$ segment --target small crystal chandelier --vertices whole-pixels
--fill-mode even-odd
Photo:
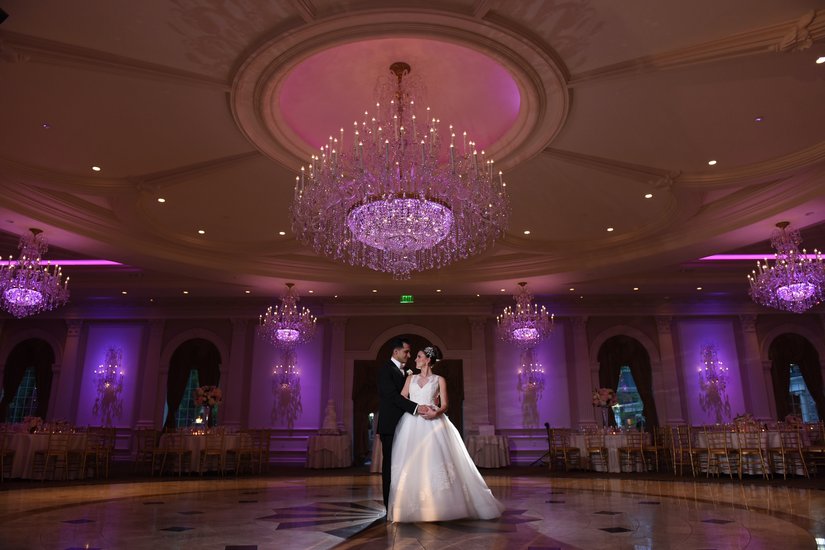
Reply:
[[[68,278],[62,283],[62,270],[58,265],[52,266],[50,262],[43,266],[41,257],[49,249],[40,229],[30,229],[30,233],[22,236],[18,247],[21,251],[16,263],[10,258],[8,264],[0,268],[0,303],[4,309],[17,318],[21,318],[64,305],[69,299]]]
[[[731,408],[726,389],[728,374],[728,370],[719,359],[715,345],[710,344],[703,347],[702,352],[702,366],[698,367],[699,384],[700,390],[699,401],[700,405],[705,412],[712,412],[715,416],[716,423],[720,425],[723,421],[723,416],[729,419],[731,415]]]
[[[415,272],[441,267],[482,252],[505,232],[509,216],[509,204],[501,171],[495,173],[494,164],[464,133],[458,145],[452,124],[448,129],[449,149],[443,152],[441,123],[428,109],[420,113],[416,101],[424,89],[421,80],[410,76],[411,68],[407,63],[396,62],[379,82],[377,89],[379,100],[372,116],[365,112],[363,122],[355,122],[351,139],[345,140],[343,127],[338,137],[332,136],[297,177],[292,210],[294,231],[297,237],[321,255],[350,264],[392,274],[395,279],[408,279]]]
[[[503,340],[517,345],[524,348],[531,348],[537,345],[548,337],[554,328],[554,315],[548,313],[544,306],[539,307],[531,303],[533,297],[526,288],[526,282],[518,283],[520,290],[514,296],[516,306],[515,310],[508,306],[497,319],[499,337]]]
[[[119,418],[122,414],[122,400],[120,396],[123,389],[124,371],[122,365],[122,351],[113,347],[108,349],[104,362],[93,371],[97,382],[97,396],[92,409],[93,416],[100,416],[104,426],[111,427],[113,418]]]
[[[757,262],[757,269],[747,276],[750,284],[750,295],[755,302],[769,307],[798,313],[802,313],[823,300],[823,290],[825,286],[825,265],[818,250],[814,250],[815,258],[809,258],[803,248],[801,255],[798,248],[802,241],[799,231],[794,229],[788,229],[789,222],[779,222],[771,238],[771,244],[775,251],[776,262],[772,268],[765,259],[764,263]]]
[[[298,308],[297,303],[300,299],[295,290],[293,283],[286,283],[287,291],[283,298],[280,306],[270,306],[264,315],[259,318],[258,334],[277,347],[287,349],[292,349],[296,346],[310,341],[314,335],[317,320],[307,308]]]

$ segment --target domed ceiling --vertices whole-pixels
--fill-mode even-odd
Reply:
[[[521,2],[450,0],[437,3],[315,0],[241,3],[173,0],[62,2],[0,1],[7,16],[0,30],[0,253],[16,254],[18,236],[31,226],[43,229],[51,245],[47,259],[107,259],[124,265],[65,267],[72,278],[73,302],[171,299],[183,295],[210,299],[278,295],[286,281],[317,297],[413,294],[427,296],[509,295],[524,280],[534,293],[562,303],[599,296],[646,296],[653,302],[679,296],[745,300],[751,262],[712,262],[699,259],[719,253],[771,253],[768,239],[775,222],[786,220],[801,229],[806,247],[825,247],[825,62],[825,11],[813,0],[665,3],[648,0],[630,3],[538,1]],[[425,84],[427,104],[442,122],[468,132],[505,172],[512,210],[506,236],[481,255],[400,282],[383,273],[342,265],[317,255],[292,235],[290,207],[296,175],[317,148],[343,128],[348,141],[352,126],[374,104],[376,80],[395,61],[406,61]]]

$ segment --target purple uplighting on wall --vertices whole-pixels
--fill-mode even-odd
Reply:
[[[741,371],[738,359],[733,320],[686,320],[678,323],[685,407],[687,412],[687,420],[691,425],[717,424],[716,414],[712,410],[704,411],[701,404],[701,390],[697,372],[698,367],[703,364],[702,349],[709,344],[714,344],[720,361],[724,362],[728,374],[726,390],[733,416],[746,412],[744,402]]]
[[[124,264],[108,260],[96,259],[73,259],[69,260],[59,259],[50,260],[52,264],[64,266],[111,266],[109,267],[123,266]],[[0,265],[16,264],[17,260],[0,260]]]

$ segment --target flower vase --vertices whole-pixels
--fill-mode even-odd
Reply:
[[[202,425],[206,428],[211,427],[211,416],[212,408],[208,405],[203,405],[201,411]]]
[[[608,408],[606,407],[599,407],[601,408],[602,416],[602,426],[604,430],[607,430],[609,426]]]

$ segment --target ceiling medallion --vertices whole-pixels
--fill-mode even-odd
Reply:
[[[409,279],[413,273],[443,267],[461,259],[480,254],[505,232],[509,216],[509,205],[502,173],[494,169],[494,162],[464,133],[460,134],[450,125],[444,134],[440,121],[428,109],[420,109],[424,81],[419,77],[411,77],[409,64],[396,62],[378,82],[378,101],[372,115],[365,111],[362,122],[355,122],[350,136],[346,137],[343,128],[324,145],[297,177],[292,208],[293,229],[297,237],[321,255],[352,265],[389,273],[396,279]]]
[[[766,260],[757,263],[757,268],[748,277],[750,288],[749,294],[756,303],[777,309],[798,313],[802,313],[823,300],[823,290],[825,286],[825,269],[820,252],[814,249],[814,258],[809,257],[803,248],[801,255],[798,248],[802,241],[799,231],[795,229],[788,229],[789,222],[778,222],[771,238],[771,244],[775,251],[775,264],[771,267]]]
[[[69,277],[62,281],[62,269],[56,265],[52,266],[50,262],[42,264],[42,256],[49,249],[41,230],[37,229],[30,229],[30,233],[22,236],[19,243],[20,255],[15,263],[10,256],[8,264],[0,268],[0,306],[14,316],[20,318],[56,308],[65,304],[69,297],[68,285]]]

